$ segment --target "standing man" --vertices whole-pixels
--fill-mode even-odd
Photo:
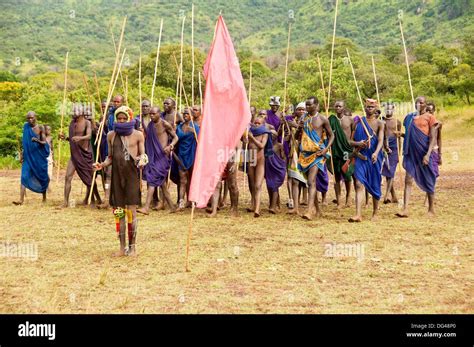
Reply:
[[[141,108],[141,113],[135,117],[135,120],[136,124],[135,129],[138,130],[143,131],[145,136],[146,136],[146,132],[148,125],[151,121],[150,113],[151,109],[151,104],[149,100],[146,99],[142,101]]]
[[[26,116],[26,122],[23,127],[22,144],[23,148],[20,154],[20,161],[22,164],[21,179],[20,200],[12,203],[16,205],[23,205],[26,188],[36,193],[41,193],[43,197],[43,203],[46,202],[46,194],[50,180],[48,173],[48,157],[50,153],[50,147],[45,137],[45,130],[43,126],[38,124],[35,112],[29,111]]]
[[[69,126],[69,135],[66,139],[63,134],[60,134],[60,138],[70,142],[70,152],[71,156],[67,166],[65,179],[64,196],[64,202],[62,207],[68,207],[72,181],[75,171],[77,173],[81,180],[87,187],[86,194],[83,203],[85,206],[88,202],[88,198],[91,187],[93,171],[92,169],[93,159],[91,140],[92,128],[91,122],[85,118],[86,111],[82,105],[78,104],[73,106],[73,118]],[[97,185],[94,185],[94,193],[91,200],[95,201],[95,196],[98,196]],[[101,202],[99,199],[99,205]]]
[[[308,116],[303,125],[301,136],[300,151],[298,162],[298,167],[307,177],[307,182],[309,189],[309,197],[307,213],[302,217],[311,221],[315,213],[318,215],[320,214],[319,203],[316,197],[316,177],[319,170],[324,170],[324,165],[329,156],[328,151],[334,140],[334,136],[327,118],[319,114],[319,101],[315,96],[311,96],[306,101],[306,108]]]
[[[179,139],[177,155],[177,159],[179,170],[179,200],[178,211],[182,210],[187,206],[184,199],[185,193],[189,192],[189,186],[191,179],[192,171],[195,157],[195,153],[197,146],[197,140],[199,133],[199,126],[193,122],[191,122],[191,112],[189,108],[185,108],[183,114],[184,122],[177,125],[176,133]]]
[[[265,124],[265,119],[261,116],[257,116],[254,121],[253,125],[248,133],[248,142],[249,140],[248,149],[249,151],[255,159],[255,164],[248,166],[248,178],[251,195],[251,207],[246,210],[249,212],[254,212],[254,217],[259,217],[260,213],[261,195],[263,182],[265,175],[265,157],[272,153],[272,149],[271,132]],[[244,135],[244,141],[247,141]]]
[[[385,196],[383,202],[384,204],[393,203],[398,203],[395,189],[393,185],[396,170],[399,160],[399,149],[401,144],[400,140],[401,128],[401,122],[397,120],[393,117],[395,108],[393,103],[388,103],[386,107],[385,124],[385,146],[388,156],[383,165],[382,172],[382,176],[386,177],[386,182],[387,184]],[[389,198],[389,194],[391,194],[391,199]]]
[[[404,207],[402,212],[395,214],[401,218],[407,218],[412,186],[414,180],[421,189],[428,194],[428,214],[434,216],[434,199],[436,179],[436,170],[434,162],[434,155],[433,151],[437,134],[437,128],[438,122],[434,116],[426,110],[426,99],[423,95],[416,99],[417,111],[409,114],[405,117],[403,124],[405,128],[405,139],[403,145],[403,166],[406,170],[404,196]]]
[[[175,100],[171,98],[168,98],[164,100],[163,104],[164,112],[161,113],[161,117],[165,120],[170,124],[172,124],[175,130],[177,125],[183,122],[183,118],[180,113],[177,112],[176,108],[176,104]]]
[[[200,128],[202,120],[201,106],[197,105],[194,105],[192,108],[192,112],[193,122],[197,124]]]
[[[107,159],[103,162],[94,164],[94,169],[99,170],[110,165],[112,166],[112,170],[110,198],[110,205],[114,208],[113,211],[115,217],[116,229],[120,242],[120,249],[114,256],[136,255],[136,244],[137,226],[136,207],[140,202],[139,179],[139,170],[145,166],[148,160],[145,153],[144,138],[142,133],[134,129],[135,123],[132,110],[126,106],[122,106],[116,110],[115,119],[114,130],[108,133],[107,137],[109,152]],[[128,224],[128,236],[129,244],[127,248],[126,244],[126,235],[125,237],[126,224],[125,217],[127,218]]]
[[[330,115],[329,120],[330,124],[335,136],[334,142],[331,148],[333,157],[332,162],[334,166],[334,177],[335,181],[334,185],[336,198],[337,207],[340,208],[342,203],[341,200],[341,181],[344,181],[346,192],[345,206],[348,207],[350,203],[350,196],[352,177],[354,169],[353,166],[347,165],[348,170],[343,170],[344,165],[350,161],[350,157],[353,151],[350,141],[351,134],[354,129],[354,121],[352,117],[345,115],[345,102],[342,100],[337,100],[334,105],[336,115]]]
[[[113,130],[114,121],[115,117],[115,111],[119,108],[123,106],[123,103],[124,99],[122,95],[116,95],[113,99],[113,105],[109,106],[108,113],[108,120],[107,122],[108,126],[108,130],[111,131]]]
[[[353,140],[352,144],[359,150],[359,155],[355,158],[354,173],[356,196],[355,200],[356,206],[356,215],[350,218],[348,222],[362,222],[362,202],[364,195],[364,188],[373,197],[373,210],[372,219],[375,219],[378,209],[378,204],[381,197],[381,174],[383,158],[381,151],[384,141],[384,124],[382,120],[379,120],[376,111],[378,106],[376,100],[367,98],[365,106],[366,117],[360,117],[356,116],[354,120],[355,124],[354,132],[352,136]]]
[[[147,215],[149,214],[150,205],[158,188],[162,189],[164,198],[170,207],[171,211],[175,211],[176,207],[172,201],[167,186],[166,182],[171,163],[171,159],[170,155],[178,141],[178,138],[171,124],[161,118],[158,106],[151,109],[151,121],[148,125],[146,133],[145,144],[145,151],[148,157],[149,162],[144,170],[144,178],[147,182],[148,189],[145,206],[137,211],[138,212]]]
[[[280,107],[280,97],[278,96],[271,96],[269,104],[270,108],[270,109],[266,111],[266,123],[272,125],[274,129],[274,130],[278,132],[281,124],[282,118],[281,112],[278,112],[278,111]]]

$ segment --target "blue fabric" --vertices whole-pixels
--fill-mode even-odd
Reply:
[[[114,129],[114,116],[116,108],[112,106],[112,107],[109,108],[108,115],[107,114],[108,120],[108,129],[109,131],[113,131]]]
[[[195,154],[197,143],[195,137],[194,131],[184,132],[182,128],[184,123],[182,123],[177,126],[176,133],[179,139],[179,143],[178,150],[177,154],[183,165],[186,170],[190,169],[194,165]],[[195,123],[190,123],[189,126],[194,127],[197,137],[199,134],[199,126]]]
[[[318,170],[318,172],[316,176],[316,190],[319,192],[325,193],[328,191],[329,185],[329,179],[326,165],[324,165],[324,170]]]
[[[398,162],[399,162],[398,154],[397,137],[395,136],[390,136],[388,139],[388,143],[390,150],[391,148],[391,153],[387,155],[387,160],[384,162],[382,171],[382,175],[389,178],[394,178]]]
[[[167,178],[171,163],[171,159],[169,155],[166,154],[156,134],[155,124],[152,120],[148,125],[147,130],[148,135],[145,140],[145,151],[147,154],[149,162],[145,167],[143,172],[144,174],[144,178],[151,187],[160,187]]]
[[[33,136],[34,137],[39,139],[39,137],[33,130],[29,123],[25,123],[23,129],[23,135],[22,139],[23,149],[23,161],[21,175],[21,184],[32,191],[38,193],[42,193],[47,190],[50,180],[48,174],[48,157],[50,153],[50,148],[48,143],[43,145],[32,141]]]
[[[119,123],[118,122],[114,124],[114,130],[118,136],[128,136],[132,134],[135,128],[135,121],[133,120],[129,122]]]
[[[354,174],[355,178],[363,184],[367,190],[375,199],[380,200],[381,196],[381,172],[383,160],[383,155],[381,150],[374,165],[372,162],[372,155],[375,151],[378,143],[378,137],[368,123],[366,117],[361,118],[357,116],[355,119],[356,124],[354,136],[354,141],[364,141],[368,139],[368,137],[361,122],[363,121],[369,133],[372,137],[370,141],[370,145],[359,152],[367,158],[367,160],[363,160],[356,156],[355,163]]]
[[[403,122],[404,128],[405,126],[406,132],[405,137],[403,143],[403,153],[404,155],[407,153],[407,149],[409,145],[409,141],[408,137],[409,137],[410,126],[413,120],[413,119],[417,114],[417,112],[416,111],[408,114],[405,118]]]
[[[253,136],[260,136],[264,134],[268,134],[268,138],[264,149],[264,153],[265,157],[269,157],[269,156],[273,155],[273,149],[272,134],[270,130],[264,125],[259,126],[261,127],[256,127],[252,125],[250,128],[250,130]]]
[[[434,193],[436,181],[435,155],[432,151],[428,165],[423,165],[423,158],[428,151],[430,138],[425,134],[410,120],[408,119],[405,138],[405,143],[407,146],[404,150],[403,166],[409,175],[413,177],[418,186],[425,192],[430,193]]]

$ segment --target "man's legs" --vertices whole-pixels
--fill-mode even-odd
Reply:
[[[186,205],[184,198],[185,196],[188,179],[187,171],[179,169],[179,176],[180,180],[179,189],[178,211],[180,211],[184,209]]]
[[[150,206],[154,197],[154,193],[156,192],[157,188],[152,186],[148,186],[146,199],[145,206],[139,209],[137,209],[137,212],[145,215],[149,215],[149,212]]]
[[[361,222],[362,220],[361,214],[362,212],[362,206],[364,195],[365,188],[363,184],[356,179],[354,177],[355,193],[355,194],[356,215],[350,218],[348,222]]]
[[[208,216],[208,217],[212,218],[216,216],[217,214],[217,210],[219,203],[221,192],[222,184],[222,180],[219,180],[219,181],[213,194],[211,198],[211,208],[206,211],[210,213]]]
[[[249,212],[254,212],[255,210],[255,176],[256,166],[252,166],[248,167],[248,178],[249,188],[251,196],[251,207],[246,209]]]
[[[226,181],[227,183],[230,197],[231,205],[231,214],[234,216],[238,216],[238,209],[239,193],[237,181],[237,168],[231,173],[229,173]]]
[[[316,209],[316,213],[319,214],[319,203],[316,198],[316,179],[315,179],[318,172],[318,167],[319,166],[315,165],[314,166],[310,168],[308,176],[308,208],[307,212],[303,217],[303,218],[308,220],[312,220],[313,217]]]
[[[255,194],[255,206],[254,217],[259,217],[260,215],[260,207],[261,199],[262,187],[264,179],[265,167],[265,160],[264,158],[260,158],[260,160],[257,160],[257,165],[255,169],[255,188],[254,186]]]
[[[62,206],[64,207],[68,207],[69,205],[69,197],[70,195],[72,182],[73,176],[75,172],[75,168],[73,163],[72,160],[69,160],[67,167],[65,179],[64,196],[64,201]]]
[[[346,190],[346,194],[345,207],[349,207],[351,203],[350,200],[351,185],[351,181],[348,181],[344,179],[345,186]]]
[[[18,205],[22,205],[24,203],[24,199],[26,192],[26,188],[25,186],[21,184],[20,193],[20,200],[18,201],[14,201],[13,204]],[[45,193],[43,193],[43,198],[45,201]]]
[[[403,197],[404,202],[403,211],[400,213],[398,213],[395,215],[401,218],[407,218],[408,216],[408,208],[410,200],[412,187],[413,181],[413,177],[408,174],[408,172],[406,172],[405,177],[405,178],[404,199]]]

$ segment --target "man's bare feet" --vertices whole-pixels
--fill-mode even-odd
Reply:
[[[137,255],[135,245],[133,244],[134,245],[130,245],[129,248],[127,255],[129,256],[136,257]]]
[[[231,216],[234,217],[239,217],[239,213],[237,209],[232,208],[230,211]]]
[[[12,203],[17,206],[19,206],[23,204],[23,201],[13,201]]]
[[[303,219],[311,221],[313,218],[313,214],[309,212],[305,214],[302,217]]]
[[[295,209],[291,209],[289,210],[288,210],[287,214],[290,215],[299,215],[299,211]]]
[[[120,250],[112,254],[113,257],[122,257],[127,255],[127,254],[124,249],[120,249]]]
[[[349,220],[347,220],[351,223],[357,223],[362,222],[362,218],[360,216],[357,216],[349,218]]]
[[[260,212],[254,212],[254,217],[256,218],[260,217]]]
[[[211,211],[205,216],[208,218],[215,218],[217,216],[217,212],[213,212]]]
[[[149,209],[144,207],[144,208],[137,209],[137,213],[140,213],[145,215],[149,215]]]
[[[98,207],[96,208],[101,209],[109,209],[110,207],[109,203],[108,202],[105,202],[96,206]]]
[[[379,219],[377,214],[373,214],[371,218],[371,221],[378,221]]]
[[[434,211],[428,211],[427,214],[428,217],[436,217],[436,215]]]
[[[250,213],[253,212],[254,212],[254,208],[252,206],[251,208],[247,208],[246,211]]]
[[[151,209],[158,211],[163,210],[165,210],[165,206],[163,202],[161,200],[156,206]]]
[[[270,208],[269,211],[270,214],[277,214],[276,210],[274,208]]]
[[[391,200],[387,198],[388,199],[384,199],[383,204],[388,204],[392,202]]]

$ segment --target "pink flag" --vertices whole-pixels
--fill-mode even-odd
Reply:
[[[202,208],[206,206],[216,187],[221,175],[239,140],[251,119],[250,108],[239,64],[232,41],[222,16],[219,16],[216,27],[214,40],[204,67],[204,76],[206,80],[206,86],[202,121],[190,189],[189,200],[195,202],[198,208]]]

